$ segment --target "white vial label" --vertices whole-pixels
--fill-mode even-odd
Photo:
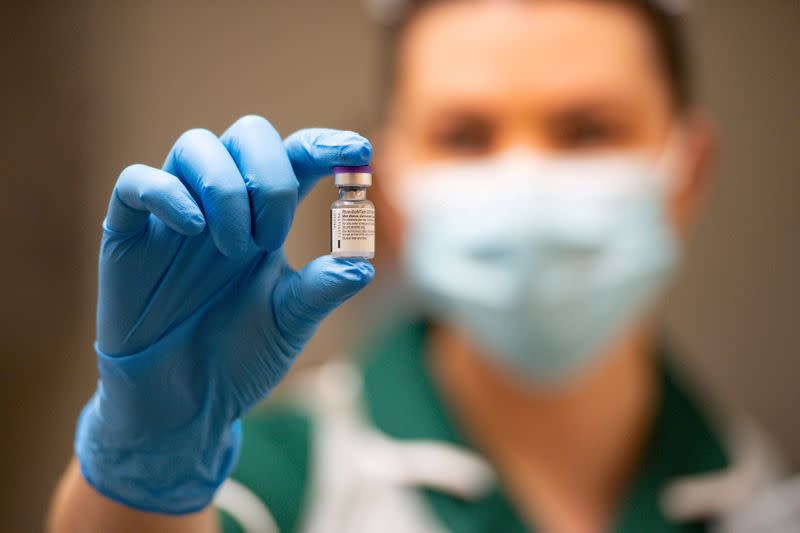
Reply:
[[[373,257],[375,248],[375,209],[371,206],[363,207],[335,208],[331,209],[331,253],[335,256],[362,256]]]

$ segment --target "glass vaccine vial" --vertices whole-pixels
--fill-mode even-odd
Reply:
[[[331,204],[331,256],[338,258],[373,258],[375,254],[375,207],[366,197],[366,190],[372,183],[372,170],[370,166],[338,166],[333,168],[334,182],[339,191],[339,199]]]

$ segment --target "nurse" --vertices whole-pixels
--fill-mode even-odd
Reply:
[[[299,200],[335,166],[368,165],[373,145],[354,132],[304,129],[283,140],[265,118],[243,117],[221,136],[195,129],[179,137],[161,170],[138,164],[123,170],[110,202],[100,252],[97,334],[99,386],[78,419],[74,459],[57,490],[49,519],[49,531],[454,532],[689,532],[719,523],[764,484],[765,454],[751,453],[746,462],[731,451],[667,366],[653,311],[681,261],[682,243],[702,190],[715,145],[708,126],[692,104],[677,20],[662,2],[642,0],[436,0],[410,2],[397,28],[385,123],[376,138],[375,167],[381,223],[423,312],[398,320],[363,344],[356,366],[335,362],[298,381],[294,405],[247,413],[277,385],[326,315],[369,283],[375,271],[367,260],[319,258],[295,272],[280,251]]]

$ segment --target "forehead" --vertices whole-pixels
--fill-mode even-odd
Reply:
[[[409,96],[432,105],[461,98],[473,100],[514,99],[537,100],[544,104],[581,96],[629,98],[637,92],[655,95],[666,91],[648,30],[634,10],[619,3],[581,0],[495,1],[463,0],[442,3],[424,10],[411,24],[401,45],[398,76],[399,90]]]

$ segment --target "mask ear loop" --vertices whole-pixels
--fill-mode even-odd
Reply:
[[[683,124],[675,123],[671,128],[662,151],[656,160],[656,165],[659,171],[659,184],[664,192],[670,196],[675,195],[684,189],[687,181],[686,170],[688,134]]]

